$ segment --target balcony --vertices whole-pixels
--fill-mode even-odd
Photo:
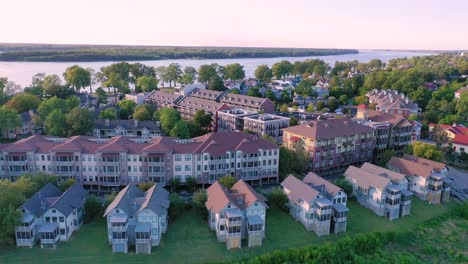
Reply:
[[[151,239],[149,238],[136,238],[135,241],[135,243],[151,243]]]
[[[57,237],[50,239],[43,239],[39,240],[41,241],[41,244],[56,244],[59,240],[60,239],[58,235]]]
[[[30,232],[34,227],[34,225],[30,225],[32,226],[18,226],[15,228],[16,232]]]
[[[123,226],[111,226],[110,229],[111,232],[126,232],[128,227],[127,226],[127,225]]]
[[[100,185],[105,186],[118,186],[122,185],[120,183],[120,181],[110,182],[106,182],[102,181],[101,180]]]
[[[128,238],[112,238],[111,240],[112,244],[127,244],[128,242]]]
[[[227,223],[228,226],[241,226],[242,221],[240,220],[228,220]]]
[[[228,237],[241,237],[241,232],[235,232],[229,233],[229,232],[225,235]]]

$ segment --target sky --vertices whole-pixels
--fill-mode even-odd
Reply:
[[[0,0],[0,42],[15,43],[99,44],[197,46],[297,47],[310,48],[400,49],[437,50],[468,49],[468,0],[282,0],[80,0]]]

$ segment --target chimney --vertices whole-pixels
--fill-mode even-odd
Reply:
[[[107,128],[110,124],[110,121],[107,117],[107,119],[105,119],[105,125]]]
[[[138,121],[139,123],[138,119],[134,119],[134,127],[137,128],[138,126]]]

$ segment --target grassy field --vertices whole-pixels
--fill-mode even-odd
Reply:
[[[44,250],[37,247],[32,249],[26,248],[0,248],[0,263],[61,263],[65,262],[70,263],[193,263],[218,262],[243,258],[270,252],[276,249],[283,249],[293,247],[299,247],[314,243],[319,243],[363,232],[384,231],[410,231],[421,223],[449,212],[454,204],[434,205],[429,205],[415,198],[413,202],[412,215],[391,222],[382,217],[377,216],[369,210],[361,207],[353,201],[348,204],[350,210],[347,233],[319,238],[312,232],[307,232],[303,226],[296,222],[287,214],[274,207],[268,211],[266,238],[262,247],[249,248],[245,247],[241,249],[228,251],[223,243],[217,243],[214,232],[210,231],[207,224],[192,210],[186,212],[178,219],[170,224],[168,233],[164,235],[160,247],[153,249],[153,254],[149,255],[121,254],[112,254],[111,249],[106,240],[106,230],[104,221],[100,221],[86,225],[79,231],[73,234],[71,241],[60,243],[56,251]]]

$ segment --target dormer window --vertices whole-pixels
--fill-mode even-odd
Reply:
[[[56,213],[56,210],[54,209],[53,208],[52,213]]]
[[[238,197],[238,204],[241,205],[243,204],[243,197]]]

